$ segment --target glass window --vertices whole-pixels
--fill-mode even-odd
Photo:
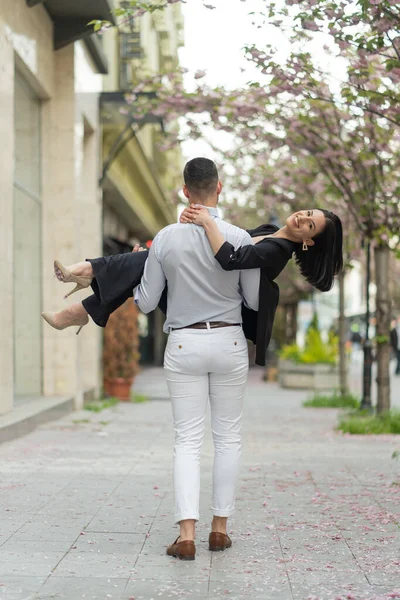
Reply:
[[[40,160],[41,151],[40,142],[40,102],[20,75],[16,72],[15,83],[15,167],[14,192],[14,324],[15,388],[17,396],[36,396],[42,393],[42,374],[41,303],[41,241]]]

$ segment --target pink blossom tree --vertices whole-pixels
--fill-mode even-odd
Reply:
[[[331,102],[318,85],[322,73],[305,49],[308,41],[314,38],[316,34],[325,33],[334,41],[334,53],[345,59],[347,66],[347,79],[340,92],[340,101],[350,106],[369,111],[385,118],[395,125],[400,125],[400,16],[400,3],[396,0],[362,0],[346,3],[339,0],[286,0],[283,5],[273,4],[263,13],[259,15],[261,22],[275,23],[278,28],[288,27],[293,50],[286,66],[291,72],[290,82],[294,88],[300,82],[300,88],[312,98],[319,97]],[[268,51],[260,54],[260,49],[252,47],[248,49],[252,59],[258,62],[265,70],[272,69],[275,73],[273,63],[269,61]]]
[[[288,185],[296,172],[298,190],[301,179],[308,184],[311,192],[324,192],[334,210],[349,213],[360,235],[374,243],[378,294],[377,299],[378,411],[382,412],[390,408],[390,391],[388,374],[390,349],[389,345],[390,305],[388,281],[390,248],[400,235],[399,184],[397,175],[400,165],[398,149],[399,129],[391,126],[388,119],[379,119],[370,111],[351,110],[336,100],[328,85],[322,81],[315,83],[317,97],[311,97],[300,89],[300,84],[293,90],[289,80],[284,81],[277,68],[278,75],[268,88],[258,85],[235,91],[209,88],[200,81],[195,93],[189,94],[179,89],[173,91],[174,77],[168,78],[169,88],[165,79],[159,91],[156,112],[175,118],[179,114],[188,115],[189,135],[198,138],[203,124],[212,124],[213,128],[230,133],[236,141],[235,149],[224,158],[248,172],[242,183],[247,188],[262,180],[265,188],[273,191],[263,197],[263,203],[279,200],[288,205],[291,197]],[[274,169],[280,186],[269,179]],[[200,120],[194,118],[200,114]]]
[[[380,412],[390,408],[389,359],[390,296],[388,280],[390,250],[398,242],[400,219],[398,197],[400,189],[397,176],[400,165],[398,152],[400,113],[399,91],[400,63],[398,26],[399,8],[397,0],[363,0],[346,8],[346,3],[327,0],[286,0],[284,9],[277,9],[275,4],[266,3],[267,10],[257,18],[274,20],[278,27],[290,22],[292,29],[292,52],[284,66],[276,60],[276,52],[272,47],[247,49],[248,58],[259,66],[260,78],[245,88],[234,90],[211,88],[203,83],[203,73],[196,73],[197,88],[192,94],[184,90],[181,73],[161,75],[150,82],[140,82],[126,99],[134,115],[139,121],[149,110],[171,122],[184,114],[186,121],[186,136],[196,139],[204,136],[204,127],[211,126],[232,136],[234,149],[224,154],[223,161],[237,170],[238,184],[249,194],[257,182],[264,181],[258,189],[270,189],[274,192],[257,199],[266,207],[279,201],[288,205],[294,194],[289,188],[296,181],[296,190],[300,189],[300,182],[307,183],[313,193],[326,194],[327,204],[334,210],[350,215],[359,236],[374,242],[377,285],[378,408]],[[336,52],[346,61],[347,75],[335,91],[330,84],[329,77],[303,48],[312,35],[322,31],[329,33],[335,41]],[[232,215],[241,219],[245,211],[240,203],[231,205]],[[180,139],[173,127],[165,145],[177,143]],[[153,100],[144,94],[149,83],[158,96]],[[274,168],[280,184],[272,186],[271,173]],[[292,170],[284,168],[285,160]]]

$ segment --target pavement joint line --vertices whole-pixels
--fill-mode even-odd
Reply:
[[[380,502],[376,497],[374,493],[371,497],[372,497],[375,502],[381,510],[385,510],[385,509],[381,504]],[[393,523],[393,524],[398,526],[399,527],[400,527],[400,523],[391,513],[390,519]],[[357,473],[354,473],[354,477],[357,481],[357,482],[361,484],[359,477],[358,478]]]
[[[336,416],[333,412],[308,412],[300,406],[303,397],[265,384],[255,383],[253,370],[253,385],[248,393],[244,432],[244,451],[234,528],[238,533],[237,544],[228,557],[205,552],[207,523],[199,523],[198,536],[201,540],[198,559],[188,572],[178,559],[168,563],[162,548],[174,529],[171,516],[172,491],[167,472],[169,465],[165,449],[173,437],[168,404],[161,402],[120,408],[111,439],[87,438],[83,428],[73,434],[66,430],[55,435],[51,428],[39,428],[27,438],[10,442],[11,455],[0,461],[10,485],[27,485],[26,490],[5,491],[3,508],[13,508],[17,514],[3,513],[9,517],[5,541],[1,542],[2,556],[23,552],[27,563],[35,561],[43,572],[43,578],[11,577],[3,582],[10,586],[14,581],[38,600],[62,594],[69,598],[78,598],[85,592],[89,600],[96,596],[102,600],[108,588],[115,600],[126,600],[131,592],[144,600],[172,595],[182,599],[197,593],[196,600],[213,600],[224,597],[229,587],[231,600],[253,596],[265,600],[305,600],[311,593],[327,600],[344,591],[347,583],[351,592],[359,599],[391,592],[396,588],[396,536],[399,528],[385,514],[397,514],[399,490],[389,486],[395,476],[392,462],[388,457],[396,437],[346,438],[332,434]],[[209,434],[203,453],[201,501],[205,517],[211,488],[212,439]],[[48,576],[42,551],[55,549],[58,540],[60,546],[50,560],[63,556],[69,562]],[[78,543],[78,550],[71,550],[69,526],[74,537],[91,522],[99,531],[87,531]],[[11,527],[21,529],[25,523],[32,523],[13,543]],[[145,380],[151,385],[157,384],[159,370]],[[310,501],[317,487],[322,496],[315,504]],[[19,572],[16,559],[5,572]],[[194,577],[201,577],[197,592],[193,591]],[[118,586],[107,583],[104,573],[108,573]],[[151,489],[154,482],[160,488],[156,495]],[[147,517],[138,523],[141,509]],[[67,446],[72,434],[74,442],[74,447]],[[30,540],[25,551],[22,539]],[[125,535],[103,531],[109,528]],[[78,486],[78,495],[74,496],[74,485]],[[65,499],[60,498],[69,484]],[[330,541],[331,536],[338,540],[337,545]],[[63,418],[59,425],[65,425],[68,419]],[[60,450],[65,451],[55,463]],[[310,566],[314,573],[304,570]]]
[[[125,586],[123,592],[124,594],[131,580],[133,574],[133,571],[135,568],[145,546],[146,542],[148,538],[147,536],[150,535],[151,530],[155,520],[158,514],[164,499],[165,499],[166,495],[166,493],[164,493],[160,500],[156,511],[149,529],[144,539],[141,549],[136,558],[135,562],[131,571],[129,575]]]
[[[288,569],[285,561],[284,563],[285,565],[285,569],[284,569],[287,581],[289,586],[292,599],[293,600],[293,590],[291,581]],[[281,538],[278,532],[277,534],[278,540],[281,553],[281,557],[284,562],[285,560],[285,558],[283,550]],[[276,525],[275,516],[274,519],[274,529],[277,530]]]
[[[81,536],[81,533],[79,533],[75,540],[70,544],[70,547],[66,550],[64,554],[52,570],[52,571],[46,579],[43,584],[39,589],[37,593],[39,593],[54,572],[62,561],[67,555],[73,547],[77,542]],[[88,524],[84,527],[82,531],[84,531],[90,523],[97,515],[103,507],[102,504],[90,520]],[[117,488],[122,484],[123,480],[121,479],[116,485],[110,494],[110,497],[114,493]],[[58,496],[65,488],[69,486],[71,482],[74,478],[72,478],[65,487],[64,486],[56,496]]]

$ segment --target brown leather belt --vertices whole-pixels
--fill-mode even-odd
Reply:
[[[178,328],[171,328],[172,331],[180,330],[185,329],[200,329],[204,330],[210,328],[210,329],[227,327],[240,326],[242,325],[239,323],[227,323],[219,321],[215,321],[217,322],[208,322],[210,323],[203,322],[195,323],[184,327]]]

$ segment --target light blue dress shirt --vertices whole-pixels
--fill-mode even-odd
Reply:
[[[250,309],[258,310],[260,273],[259,269],[236,271],[224,271],[215,258],[203,227],[192,224],[182,224],[178,223],[169,226],[160,231],[154,239],[146,262],[143,276],[140,285],[136,288],[135,301],[143,313],[149,313],[157,307],[166,283],[168,282],[167,315],[163,330],[168,333],[174,328],[181,328],[198,322],[221,321],[228,323],[242,323],[241,306],[243,300]],[[236,248],[253,243],[250,235],[245,231],[220,219],[216,208],[207,208],[227,241]]]

